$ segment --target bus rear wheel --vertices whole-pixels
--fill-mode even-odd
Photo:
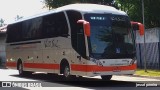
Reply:
[[[101,76],[102,80],[107,81],[111,80],[112,76],[113,75],[103,75]]]
[[[23,71],[23,66],[21,62],[20,64],[19,62],[18,67],[19,76],[31,75],[32,73],[33,72],[27,71]]]
[[[18,66],[18,71],[20,76],[23,76],[23,68],[22,63],[19,63]]]

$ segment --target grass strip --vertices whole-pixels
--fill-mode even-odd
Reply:
[[[160,77],[160,70],[149,70],[151,69],[147,70],[147,71],[146,73],[144,69],[137,69],[135,73],[135,75],[145,76],[149,76]]]

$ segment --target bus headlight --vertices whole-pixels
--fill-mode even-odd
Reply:
[[[97,61],[97,65],[99,66],[103,66],[103,64],[99,61]]]
[[[132,64],[136,63],[136,58],[133,58],[130,63],[130,65],[134,65]]]

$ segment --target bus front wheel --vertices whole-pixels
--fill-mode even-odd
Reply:
[[[64,70],[63,74],[65,78],[65,79],[69,79],[70,77],[70,69],[68,65],[65,66],[63,72]]]
[[[113,75],[103,75],[101,76],[102,80],[108,81],[111,80],[112,76]]]

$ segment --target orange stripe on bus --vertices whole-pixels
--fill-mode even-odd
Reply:
[[[104,66],[90,65],[85,65],[75,64],[71,64],[71,70],[74,71],[90,72],[97,71],[109,71],[120,70],[124,71],[122,70],[135,70],[137,68],[136,64],[131,65],[127,66]],[[24,67],[27,68],[31,68],[46,69],[60,69],[60,65],[58,64],[41,63],[24,63]],[[14,62],[7,62],[6,65],[10,67],[16,67],[16,63]]]
[[[11,67],[16,67],[17,66],[16,62],[6,62],[6,66]]]
[[[82,71],[86,72],[99,71],[109,71],[120,70],[124,71],[122,70],[135,70],[137,66],[135,65],[137,64],[135,64],[128,66],[104,66],[90,65],[84,65],[72,64],[71,66],[71,70],[76,71]]]
[[[60,68],[59,64],[54,64],[40,63],[24,63],[24,67],[27,68],[35,68],[48,69],[59,69]]]

